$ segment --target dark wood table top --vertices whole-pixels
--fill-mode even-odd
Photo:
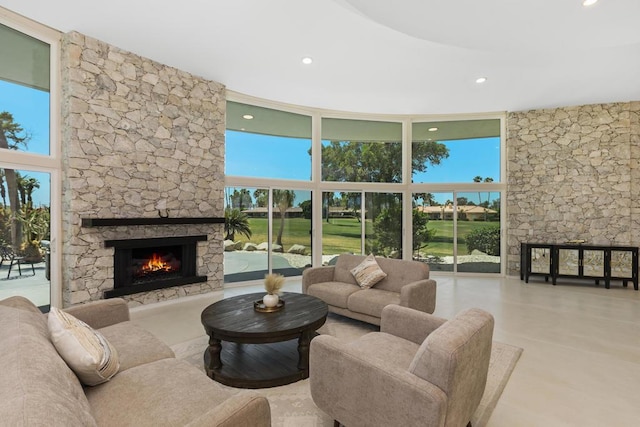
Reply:
[[[281,293],[280,298],[286,302],[282,310],[274,312],[259,312],[254,309],[254,301],[261,301],[265,293],[261,292],[231,297],[217,302],[209,306],[202,312],[201,320],[207,334],[218,339],[227,341],[256,343],[263,342],[274,342],[292,338],[306,331],[316,330],[325,323],[328,310],[327,304],[321,300],[306,294],[294,293]]]

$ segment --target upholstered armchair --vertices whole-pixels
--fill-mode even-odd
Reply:
[[[479,404],[485,388],[491,351],[494,322],[493,315],[479,309],[469,309],[461,312],[450,321],[422,312],[397,305],[388,305],[382,310],[381,331],[369,333],[352,342],[346,343],[327,335],[318,336],[311,342],[310,359],[310,385],[312,398],[317,406],[333,418],[336,426],[340,424],[350,427],[397,426],[434,426],[463,427],[470,424],[470,420]]]

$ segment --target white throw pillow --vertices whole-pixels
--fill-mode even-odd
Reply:
[[[355,278],[358,284],[364,289],[370,288],[387,276],[377,263],[373,254],[370,254],[357,266],[350,271]]]
[[[83,384],[91,386],[106,382],[119,371],[119,361],[117,351],[110,344],[101,333],[95,330],[85,323],[71,315],[53,307],[48,316],[48,326],[54,347]]]

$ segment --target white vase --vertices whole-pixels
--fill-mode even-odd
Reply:
[[[263,298],[263,302],[265,306],[265,307],[269,307],[269,308],[277,306],[277,305],[279,301],[279,296],[276,294],[266,294]]]

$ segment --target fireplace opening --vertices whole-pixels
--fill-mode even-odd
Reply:
[[[207,235],[200,236],[188,236],[161,238],[114,240],[105,241],[105,247],[114,247],[114,288],[104,292],[105,298],[116,297],[136,293],[207,281],[207,276],[197,276],[197,242],[207,240]]]
[[[181,268],[182,250],[181,246],[170,246],[163,248],[152,248],[132,249],[131,269],[133,280],[133,284],[144,283],[150,281],[168,279],[181,276]]]

